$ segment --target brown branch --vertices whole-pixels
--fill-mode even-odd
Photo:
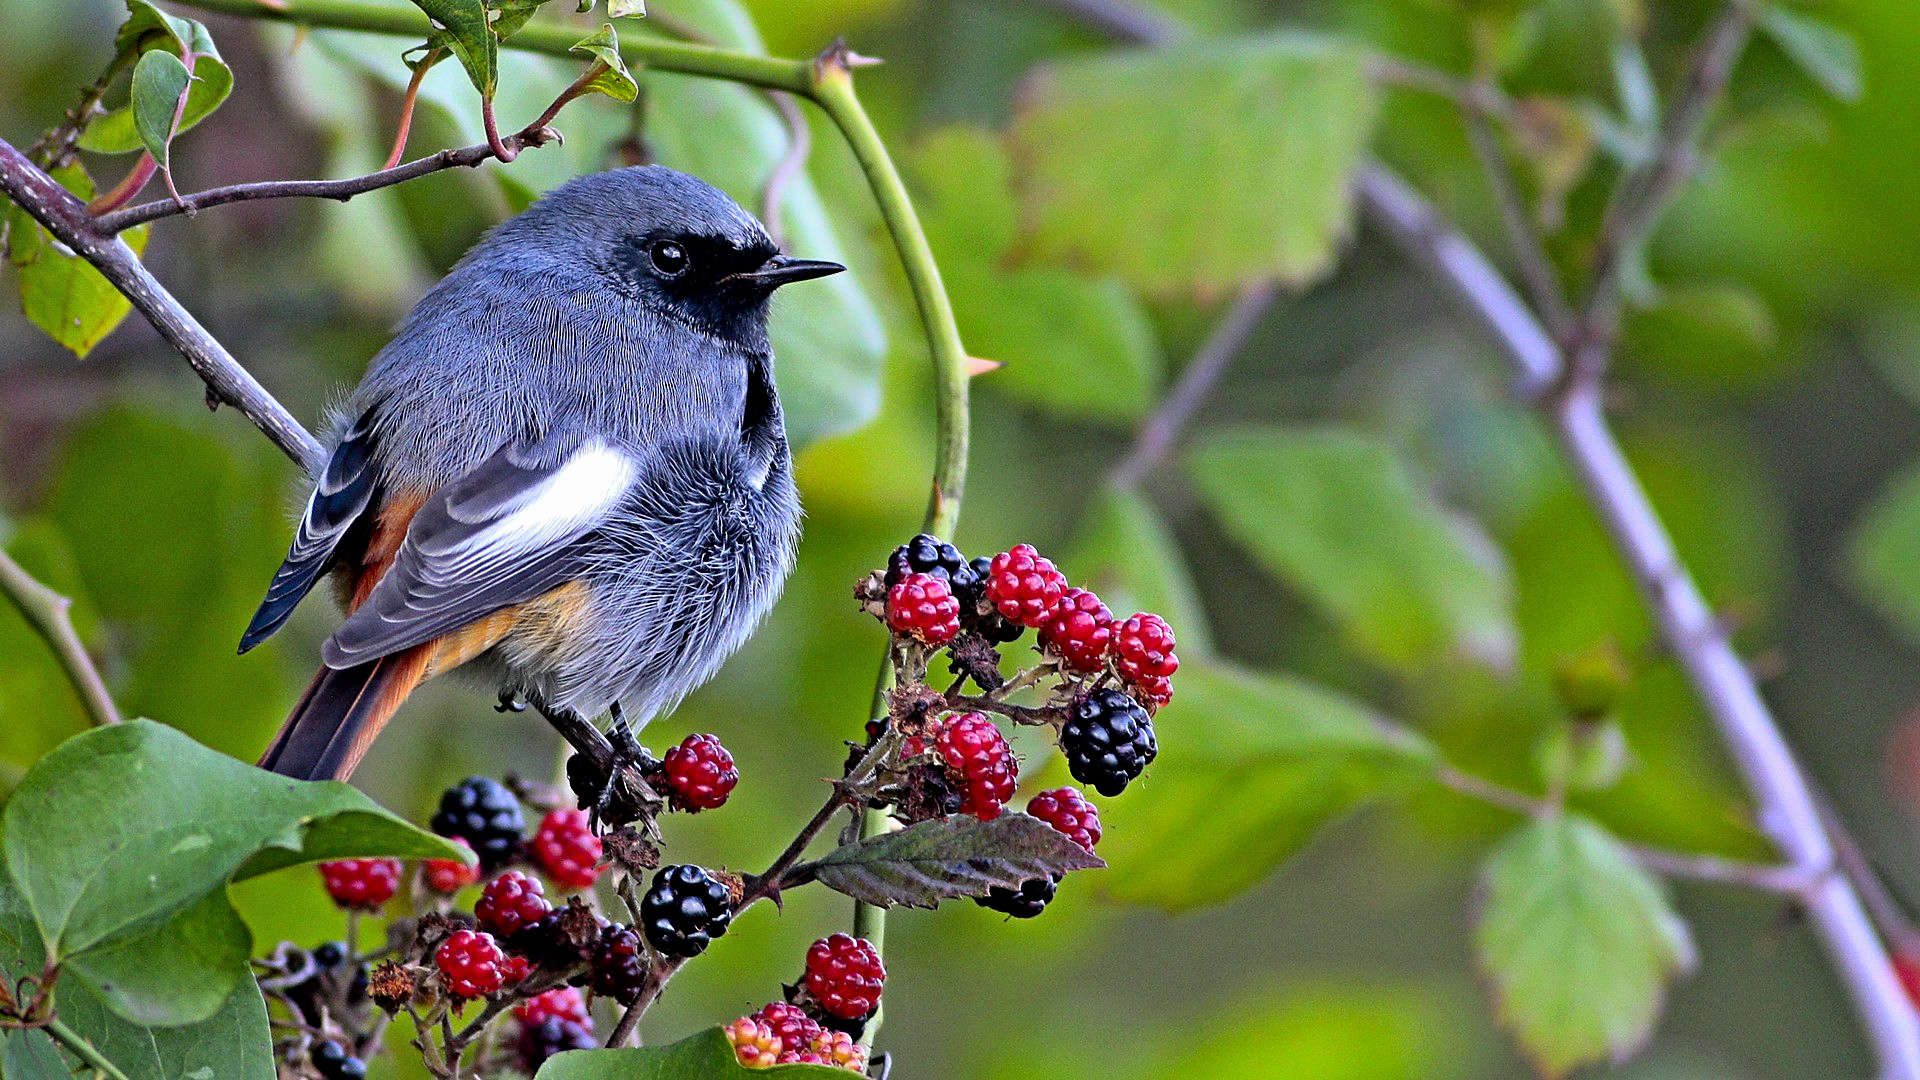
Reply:
[[[492,146],[484,143],[455,149],[447,149],[392,168],[357,177],[333,180],[297,180],[244,183],[214,188],[171,199],[153,201],[101,216],[95,224],[101,232],[111,236],[138,224],[183,213],[190,214],[209,207],[251,200],[297,197],[325,198],[343,202],[357,196],[451,168],[475,167],[496,157]],[[503,141],[515,148],[537,147],[559,138],[551,128],[541,126],[508,137]]]
[[[78,636],[70,617],[71,600],[37,581],[0,549],[0,593],[4,593],[53,650],[80,698],[93,726],[106,726],[119,723],[121,718],[102,677]]]
[[[317,470],[325,457],[321,446],[153,276],[125,244],[99,230],[83,204],[6,141],[0,139],[0,189],[61,242],[101,273],[186,359],[208,387],[209,399],[233,405],[304,469]]]

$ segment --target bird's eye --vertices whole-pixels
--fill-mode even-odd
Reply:
[[[682,246],[676,242],[664,240],[651,244],[650,255],[654,267],[662,276],[675,277],[685,272],[688,268],[690,261],[688,254]]]

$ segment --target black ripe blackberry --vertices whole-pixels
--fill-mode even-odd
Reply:
[[[1151,719],[1144,708],[1123,692],[1102,688],[1075,700],[1060,733],[1059,742],[1073,778],[1092,787],[1105,796],[1116,796],[1152,762],[1158,750]]]
[[[309,1058],[316,1071],[327,1080],[364,1080],[368,1068],[363,1060],[351,1054],[343,1044],[336,1040],[328,1039],[314,1044],[309,1052]]]
[[[591,962],[590,984],[595,993],[614,999],[624,1005],[631,1005],[644,987],[647,977],[647,960],[644,946],[637,932],[624,925],[610,924],[602,928],[599,946]]]
[[[442,796],[438,808],[429,825],[438,835],[463,838],[475,851],[484,872],[488,874],[513,861],[518,854],[525,825],[521,806],[517,798],[501,784],[489,778],[473,776],[448,789]]]
[[[714,939],[724,934],[732,915],[732,899],[726,886],[697,865],[673,865],[660,868],[640,904],[642,927],[648,941],[658,951],[669,956],[690,957],[703,952]]]
[[[965,558],[954,546],[924,532],[897,548],[888,558],[885,573],[885,584],[889,589],[912,573],[926,573],[944,580],[957,591],[964,584],[971,584],[976,576]]]
[[[1038,916],[1053,899],[1057,890],[1058,880],[1048,876],[1025,881],[1017,890],[995,886],[990,888],[986,896],[973,898],[978,905],[1016,918],[1032,918]]]
[[[992,644],[1002,644],[1016,640],[1023,633],[1023,627],[1005,618],[986,602],[985,587],[990,571],[992,559],[988,556],[980,556],[969,561],[964,582],[950,579],[950,585],[960,603],[962,629],[978,634]]]
[[[554,1016],[545,1018],[534,1024],[522,1027],[517,1040],[517,1047],[523,1068],[531,1075],[548,1059],[564,1051],[594,1049],[600,1045],[587,1026],[575,1020]]]

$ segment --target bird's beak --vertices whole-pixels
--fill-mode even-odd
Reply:
[[[829,261],[804,259],[777,254],[756,270],[732,275],[738,279],[758,283],[771,288],[795,282],[836,274],[846,269],[843,265]]]

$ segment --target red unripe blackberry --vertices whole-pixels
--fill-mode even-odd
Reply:
[[[400,880],[402,865],[400,860],[387,858],[337,860],[318,864],[325,889],[335,903],[344,908],[368,911],[377,910],[396,894]]]
[[[1073,670],[1089,673],[1102,670],[1106,664],[1108,651],[1113,638],[1113,617],[1106,605],[1091,591],[1070,587],[1062,594],[1060,602],[1039,632],[1040,643],[1051,653],[1058,656]]]
[[[1003,617],[1022,626],[1036,628],[1043,626],[1051,616],[1067,587],[1066,578],[1030,544],[1020,544],[992,558],[985,586],[985,596]]]
[[[779,1062],[782,1047],[780,1041],[767,1025],[750,1017],[740,1017],[725,1027],[726,1036],[742,1065],[752,1068],[769,1067]]]
[[[779,1058],[781,1064],[790,1061],[832,1066],[858,1073],[865,1073],[868,1057],[866,1048],[858,1044],[849,1034],[839,1031],[823,1030],[817,1034],[803,1050],[797,1051],[790,1049]]]
[[[1175,653],[1175,635],[1169,624],[1160,616],[1149,613],[1136,613],[1114,627],[1113,648],[1116,669],[1122,678],[1131,683],[1148,677],[1171,678],[1180,663]]]
[[[961,779],[964,796],[959,811],[986,821],[996,819],[1016,788],[1018,763],[1008,742],[990,719],[980,713],[966,713],[947,719],[936,735],[936,749],[944,764]]]
[[[822,1031],[821,1026],[802,1009],[788,1002],[775,1002],[765,1005],[749,1017],[767,1025],[777,1037],[785,1050],[809,1047]]]
[[[1009,889],[992,885],[985,897],[975,897],[975,902],[981,906],[1016,918],[1027,919],[1039,916],[1056,895],[1058,883],[1056,878],[1042,877],[1024,881],[1018,889]]]
[[[1109,797],[1119,795],[1133,779],[1140,775],[1157,754],[1157,742],[1150,717],[1144,708],[1123,692],[1101,688],[1075,700],[1060,731],[1059,743],[1073,778]]]
[[[571,807],[552,810],[545,816],[529,846],[535,861],[554,882],[566,888],[583,889],[593,885],[601,872],[598,863],[602,853],[602,840],[593,832],[586,811]]]
[[[807,954],[803,985],[824,1013],[845,1020],[858,1020],[869,1016],[877,1008],[886,976],[885,969],[877,950],[870,942],[840,932],[813,943]]]
[[[947,582],[931,574],[909,574],[887,592],[886,622],[894,632],[911,637],[929,646],[941,646],[952,640],[959,632],[960,607]]]
[[[1126,685],[1131,695],[1151,712],[1155,712],[1169,704],[1173,697],[1173,691],[1171,679],[1167,677],[1142,675],[1136,680],[1129,680]]]
[[[507,956],[490,933],[461,929],[451,934],[439,947],[435,954],[435,962],[450,995],[461,1002],[499,991],[509,980],[510,969]]]
[[[1030,799],[1026,809],[1027,814],[1044,821],[1091,853],[1103,835],[1097,808],[1077,788],[1063,787],[1042,792]]]
[[[533,1024],[523,1024],[516,1041],[521,1066],[531,1076],[550,1058],[566,1051],[596,1049],[599,1044],[589,1023],[557,1017],[550,1017]]]
[[[610,924],[602,928],[599,946],[591,962],[591,986],[595,993],[609,997],[625,1005],[631,1005],[645,985],[648,973],[648,962],[639,933],[631,928],[618,924]]]
[[[477,863],[470,864],[460,860],[444,859],[428,859],[423,862],[422,876],[428,888],[441,894],[453,894],[479,880],[480,868]],[[448,838],[454,844],[472,853],[471,845],[463,838],[457,836]]]
[[[537,879],[519,871],[506,871],[488,883],[474,906],[474,914],[480,927],[503,938],[513,934],[525,926],[550,914],[554,908],[544,895],[544,887]]]
[[[535,1025],[547,1019],[554,1018],[571,1021],[591,1026],[591,1021],[584,998],[578,989],[571,987],[559,987],[544,992],[513,1007],[514,1015],[524,1025]]]
[[[517,858],[524,827],[522,808],[517,798],[500,783],[487,777],[471,776],[444,792],[429,825],[438,835],[463,838],[479,856],[482,874],[491,873]]]
[[[692,734],[667,752],[662,762],[662,769],[670,803],[676,809],[691,812],[717,808],[724,804],[739,780],[739,773],[732,757],[716,736],[709,734]]]

